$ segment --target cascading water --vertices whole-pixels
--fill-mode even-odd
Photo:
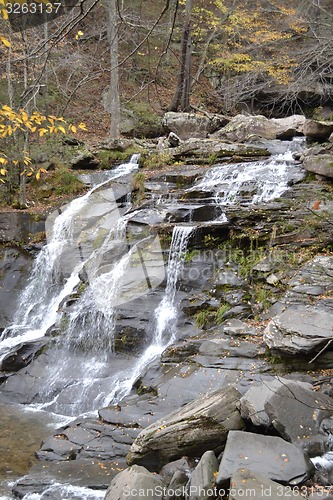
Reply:
[[[301,141],[298,138],[289,144],[285,153],[274,155],[269,159],[264,161],[248,162],[216,166],[210,169],[199,183],[187,191],[196,190],[211,192],[215,193],[215,201],[220,206],[229,206],[239,203],[248,205],[269,202],[279,197],[289,188],[290,182],[295,171],[295,162],[293,158],[293,152],[299,150]]]
[[[89,190],[87,194],[71,203],[53,220],[49,233],[49,241],[36,260],[28,286],[21,296],[20,307],[13,326],[5,331],[0,342],[0,355],[21,342],[42,337],[55,323],[63,333],[53,339],[51,347],[46,353],[47,363],[44,372],[39,375],[35,401],[37,407],[63,415],[75,416],[119,401],[132,390],[133,384],[151,361],[157,358],[176,337],[178,312],[176,294],[184,263],[185,251],[194,228],[189,226],[176,226],[173,231],[167,268],[166,288],[154,311],[149,342],[138,357],[114,355],[113,349],[116,318],[115,311],[118,306],[144,295],[149,298],[150,289],[156,288],[163,280],[160,270],[164,263],[157,262],[156,255],[163,255],[157,239],[150,237],[130,245],[126,238],[127,223],[136,212],[121,215],[117,201],[121,198],[127,211],[129,200],[128,190],[117,197],[107,187],[110,179]],[[239,202],[247,204],[269,201],[280,196],[288,188],[292,158],[290,150],[282,155],[276,155],[267,161],[217,166],[208,170],[203,180],[191,189],[215,193],[217,202],[223,206],[232,205]],[[111,179],[118,179],[138,168],[136,156],[128,164],[122,165],[113,171]],[[62,305],[79,284],[84,289],[74,303],[68,307]],[[140,245],[145,241],[150,247],[152,257],[147,266],[145,261],[147,249]]]
[[[79,283],[79,275],[84,263],[82,252],[82,247],[77,240],[78,236],[82,230],[82,221],[84,217],[84,210],[92,204],[91,198],[98,195],[98,189],[112,180],[132,172],[138,168],[138,161],[139,155],[133,155],[129,163],[121,165],[113,170],[108,180],[92,188],[83,196],[72,201],[61,213],[53,214],[48,219],[46,225],[48,244],[44,246],[35,261],[28,285],[19,299],[20,306],[11,326],[4,331],[0,338],[0,356],[4,356],[8,349],[24,341],[32,340],[43,336],[49,327],[55,323],[59,306],[63,299],[68,296]],[[118,211],[114,217],[119,218]],[[108,206],[108,217],[111,212]]]

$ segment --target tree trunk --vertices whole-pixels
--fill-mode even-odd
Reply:
[[[119,85],[118,51],[118,23],[117,4],[117,0],[109,0],[109,29],[110,51],[110,63],[111,67],[110,76],[110,112],[111,116],[110,131],[111,138],[118,138],[120,135],[120,108]]]
[[[179,110],[184,111],[190,111],[190,106],[189,101],[190,97],[191,81],[192,54],[191,35],[191,22],[192,0],[186,0],[185,17],[183,28],[181,44],[181,55],[180,66],[176,90],[172,101],[169,107],[169,111],[175,111]]]

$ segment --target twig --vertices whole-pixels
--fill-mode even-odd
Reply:
[[[316,360],[326,349],[333,341],[333,337],[332,339],[330,339],[327,343],[322,349],[319,353],[317,353],[315,357],[310,360],[309,363],[310,364]]]

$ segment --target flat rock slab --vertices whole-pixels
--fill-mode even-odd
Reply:
[[[253,425],[260,427],[269,427],[272,423],[272,418],[266,413],[266,405],[275,395],[278,389],[290,383],[290,381],[281,377],[276,377],[271,380],[265,381],[258,386],[254,386],[249,389],[240,400],[240,409],[242,418],[250,420]],[[310,389],[312,385],[302,382],[297,382],[297,386],[301,386],[303,388]],[[287,403],[284,399],[282,403]]]
[[[142,431],[134,442],[127,457],[127,461],[129,465],[137,463],[147,466],[150,470],[158,470],[166,463],[185,455],[192,456],[200,456],[207,450],[220,452],[227,438],[228,431],[232,429],[241,429],[245,427],[237,406],[241,395],[234,387],[227,387],[205,395],[189,403],[182,408],[164,417]]]
[[[310,436],[316,435],[320,433],[320,425],[322,417],[331,417],[333,414],[333,401],[331,397],[313,391],[295,382],[286,382],[277,389],[276,393],[271,396],[265,404],[265,408],[274,426],[284,439],[300,445]]]
[[[267,326],[264,332],[264,340],[269,348],[290,354],[308,354],[316,349],[318,350],[322,347],[332,338],[333,330],[333,316],[331,311],[324,307],[317,306],[295,305],[291,305],[283,312],[272,319]]]
[[[277,500],[283,498],[297,498],[300,500],[305,497],[301,497],[301,491],[298,487],[293,489],[292,487],[288,486],[286,487],[273,481],[262,475],[247,469],[242,469],[237,471],[232,475],[229,493],[229,500],[244,500],[244,498],[266,499]]]
[[[18,481],[14,486],[13,491],[16,497],[21,498],[29,494],[36,494],[41,493],[54,484],[68,484],[69,480],[73,486],[85,487],[95,489],[107,489],[113,477],[117,475],[122,467],[126,467],[125,463],[103,461],[103,467],[95,460],[74,460],[76,461],[56,462],[49,462],[41,461],[30,469],[29,474]]]
[[[302,483],[308,479],[312,474],[314,469],[313,465],[307,455],[297,447],[292,444],[285,441],[281,438],[273,436],[265,436],[257,434],[239,431],[230,431],[220,465],[219,471],[216,482],[218,487],[223,487],[229,482],[233,474],[240,469],[247,468],[251,470],[262,474],[269,479],[285,484],[297,485]]]

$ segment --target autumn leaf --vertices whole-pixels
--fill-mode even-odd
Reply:
[[[0,39],[3,45],[4,45],[8,48],[12,47],[11,46],[11,44],[5,37],[1,36],[0,36]],[[6,11],[2,11],[2,12],[6,12],[7,13]]]

